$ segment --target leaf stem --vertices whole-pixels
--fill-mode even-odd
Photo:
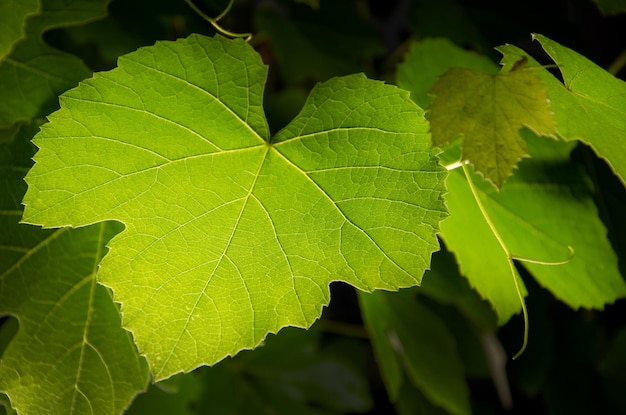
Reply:
[[[216,17],[212,18],[206,14],[195,5],[192,0],[185,0],[186,3],[200,16],[207,21],[220,33],[226,36],[233,38],[246,38],[246,42],[252,38],[252,33],[235,33],[221,27],[218,23],[231,9],[234,2],[234,0],[230,0],[228,4],[224,10]]]
[[[568,246],[570,254],[566,259],[558,261],[550,261],[536,260],[523,257],[516,256],[512,256],[512,259],[522,262],[541,265],[547,265],[551,266],[556,265],[562,265],[567,263],[571,261],[573,257],[575,252],[572,246]]]
[[[462,166],[465,162],[463,161],[459,161],[443,166],[449,171],[451,171],[456,169]]]
[[[513,356],[513,360],[517,359],[525,350],[528,344],[529,324],[529,318],[524,298],[513,261],[514,257],[510,252],[487,212],[478,194],[478,192],[472,180],[469,172],[466,163],[460,163],[474,198],[484,218],[499,244],[505,253],[511,274],[512,275],[517,295],[521,305],[524,322],[524,334],[522,346],[518,352]]]

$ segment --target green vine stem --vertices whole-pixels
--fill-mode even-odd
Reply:
[[[246,38],[247,43],[252,37],[252,33],[235,33],[221,27],[217,22],[229,13],[235,0],[230,0],[228,4],[224,10],[216,17],[212,18],[206,14],[195,5],[192,0],[185,0],[186,3],[200,16],[207,21],[220,33],[228,37],[233,38]]]
[[[531,259],[513,255],[508,248],[493,222],[487,212],[478,194],[478,192],[472,180],[467,167],[468,161],[462,161],[446,167],[450,170],[458,167],[462,167],[464,173],[473,196],[481,213],[499,244],[505,253],[511,274],[514,282],[517,295],[521,305],[524,322],[524,333],[523,342],[521,348],[513,357],[514,360],[521,356],[527,347],[529,334],[529,318],[526,305],[514,264],[514,260],[535,264],[546,265],[561,265],[571,261],[574,254],[574,249],[569,245],[570,256],[566,259],[561,261],[544,261]]]

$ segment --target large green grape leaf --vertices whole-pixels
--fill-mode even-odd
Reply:
[[[470,414],[469,393],[464,377],[463,367],[457,351],[454,339],[442,321],[409,291],[404,291],[399,293],[378,292],[360,295],[359,299],[364,319],[371,336],[382,375],[392,400],[396,401],[399,396],[404,377],[402,368],[405,368],[409,379],[427,398],[434,405],[443,408],[450,414]]]
[[[39,0],[40,5],[37,13],[26,15],[24,32],[21,40],[14,44],[11,52],[0,61],[0,97],[0,130],[9,130],[12,125],[19,121],[27,121],[36,117],[42,117],[57,107],[57,96],[91,74],[90,70],[76,57],[51,47],[42,38],[43,33],[52,28],[83,23],[104,16],[108,0],[83,1]],[[14,5],[11,10],[16,10]]]
[[[607,72],[583,56],[539,34],[534,34],[533,38],[539,41],[545,50],[558,66],[563,77],[563,83],[553,76],[546,69],[536,68],[532,69],[544,82],[548,90],[557,124],[558,134],[567,140],[579,140],[590,145],[599,156],[605,159],[622,182],[626,184],[626,83]],[[525,57],[529,61],[529,66],[538,64],[523,51],[510,45],[498,47],[504,56],[503,62],[510,66],[512,61]]]
[[[533,158],[525,160],[520,164],[519,172],[498,192],[474,175],[473,179],[479,189],[479,195],[490,217],[510,251],[516,256],[541,261],[557,262],[569,258],[568,245],[574,249],[574,255],[566,264],[550,266],[528,263],[524,264],[539,283],[572,308],[600,308],[626,295],[626,286],[619,272],[616,256],[606,236],[606,229],[600,220],[585,176],[568,160],[571,147],[561,142],[553,142],[534,136],[527,131],[525,137]],[[488,227],[481,213],[472,207],[475,203],[462,172],[452,172],[448,180],[449,196],[447,202],[451,216],[441,224],[443,238],[459,259],[461,269],[479,293],[493,304],[502,324],[520,308],[510,271],[506,270],[506,255],[495,245],[485,245]]]
[[[149,375],[147,363],[138,353],[129,333],[122,329],[119,313],[108,290],[96,282],[95,273],[106,243],[119,229],[119,225],[104,223],[75,230],[66,229],[46,230],[18,224],[22,212],[20,202],[26,186],[22,179],[32,162],[30,158],[34,150],[29,141],[30,135],[23,132],[15,140],[0,145],[0,275],[0,315],[14,315],[19,321],[19,329],[4,351],[0,363],[0,391],[9,396],[12,406],[20,415],[49,413],[70,414],[119,414],[129,403],[135,394],[145,388]]]
[[[476,170],[499,189],[502,187],[522,157],[528,156],[526,145],[518,131],[523,127],[527,127],[542,135],[552,136],[556,135],[555,122],[550,107],[546,89],[541,80],[531,70],[514,69],[494,74],[480,72],[465,68],[449,68],[437,81],[429,91],[434,97],[429,107],[428,118],[430,122],[433,144],[442,147],[462,136],[462,158],[471,162]]]
[[[257,53],[243,41],[194,36],[174,42],[162,42],[120,58],[118,69],[96,75],[61,97],[61,107],[33,140],[39,148],[33,169],[28,173],[24,221],[49,227],[82,226],[106,220],[120,220],[126,229],[112,240],[98,274],[101,281],[113,289],[115,301],[121,303],[124,326],[132,332],[142,354],[146,355],[157,380],[205,364],[212,364],[245,348],[254,348],[267,334],[287,325],[307,327],[317,318],[329,298],[328,283],[341,279],[363,290],[391,289],[418,284],[437,246],[438,223],[446,214],[442,197],[445,172],[431,152],[423,111],[409,100],[408,93],[360,75],[336,78],[314,88],[300,115],[270,140],[261,105],[266,69]]]
[[[39,7],[39,0],[2,0],[0,3],[0,61],[8,54],[9,54],[15,43],[25,36],[25,21],[29,15],[36,13]]]

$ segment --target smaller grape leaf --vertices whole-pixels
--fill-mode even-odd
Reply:
[[[558,66],[562,74],[564,84],[543,68],[532,69],[544,82],[550,95],[556,121],[558,134],[567,141],[579,140],[591,146],[598,156],[604,159],[624,184],[626,183],[626,82],[615,77],[583,56],[539,34],[534,34],[533,39],[537,40]],[[503,64],[510,66],[519,59],[526,58],[532,66],[539,65],[522,50],[511,45],[505,45],[497,49],[504,55]]]
[[[526,145],[518,131],[523,127],[528,127],[540,135],[555,136],[556,128],[545,87],[540,79],[532,71],[526,70],[523,67],[493,75],[464,68],[451,68],[443,74],[429,91],[434,97],[429,107],[427,116],[430,122],[433,145],[442,147],[462,136],[462,158],[471,162],[477,172],[481,174],[498,189],[502,187],[522,157],[528,157]]]
[[[423,111],[409,99],[409,93],[358,74],[332,79],[315,87],[299,115],[271,139],[261,104],[267,71],[258,54],[245,41],[195,35],[174,42],[160,42],[120,58],[118,69],[98,74],[61,96],[61,107],[33,140],[39,148],[28,176],[24,221],[49,227],[80,226],[113,219],[124,223],[126,229],[112,240],[98,272],[99,281],[113,289],[115,300],[121,304],[124,326],[132,332],[142,354],[146,355],[157,380],[223,359],[245,348],[254,348],[268,334],[286,326],[310,327],[329,299],[328,283],[341,279],[363,290],[391,289],[418,284],[436,249],[439,222],[447,215],[443,199],[446,172],[432,152]]]

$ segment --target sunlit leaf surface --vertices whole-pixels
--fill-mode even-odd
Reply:
[[[62,96],[61,106],[33,141],[40,148],[29,176],[24,221],[49,227],[80,226],[108,220],[122,221],[126,229],[109,243],[110,251],[101,263],[98,275],[102,282],[113,289],[115,300],[121,304],[124,326],[132,332],[141,352],[146,355],[157,380],[205,364],[212,364],[244,348],[254,348],[267,334],[287,325],[309,327],[329,299],[328,283],[340,279],[364,290],[391,289],[418,284],[438,244],[436,237],[439,221],[446,216],[442,197],[445,172],[432,154],[423,111],[408,99],[408,93],[360,75],[333,79],[314,88],[300,115],[270,140],[261,104],[266,69],[257,53],[243,41],[194,36],[175,42],[162,42],[120,58],[118,69],[98,74]]]

